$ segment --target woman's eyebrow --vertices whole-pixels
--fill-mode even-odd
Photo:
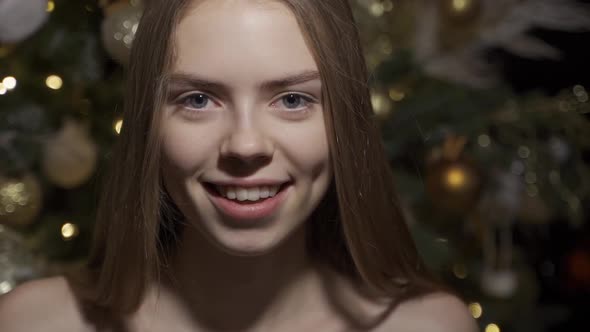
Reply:
[[[295,74],[286,76],[281,78],[264,82],[259,86],[263,89],[272,90],[279,89],[303,83],[314,80],[319,80],[320,76],[319,72],[314,70],[308,70]]]
[[[227,92],[231,89],[222,83],[193,74],[180,72],[170,74],[168,81],[171,87],[196,87]],[[274,90],[284,88],[314,80],[319,80],[320,76],[319,72],[315,70],[307,70],[295,74],[291,74],[283,77],[262,82],[259,87],[266,90]]]

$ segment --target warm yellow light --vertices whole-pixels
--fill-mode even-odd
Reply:
[[[460,263],[458,263],[453,266],[453,272],[456,277],[460,279],[465,279],[467,276],[467,271],[466,266]]]
[[[453,0],[452,2],[452,6],[453,10],[458,11],[456,12],[461,12],[465,10],[469,4],[469,0]]]
[[[386,97],[379,93],[372,93],[371,96],[371,101],[373,109],[375,114],[382,116],[388,115],[391,109],[391,102]]]
[[[17,84],[17,80],[13,77],[12,76],[8,76],[3,79],[2,82],[4,86],[7,90],[11,90],[15,88]]]
[[[62,237],[66,240],[67,240],[71,239],[77,235],[78,235],[78,227],[74,224],[68,222],[63,225],[62,224],[61,231]]]
[[[55,2],[51,0],[49,0],[47,4],[47,8],[46,11],[48,12],[52,12],[55,8]]]
[[[389,91],[389,96],[392,100],[397,102],[402,101],[405,97],[405,93],[395,88],[391,88]]]
[[[7,91],[7,89],[1,81],[0,83],[0,95],[4,95]]]
[[[382,16],[385,10],[385,9],[382,3],[378,2],[374,2],[370,7],[370,11],[372,15],[377,17]]]
[[[480,318],[483,312],[482,308],[480,304],[476,302],[469,304],[469,310],[474,318]]]
[[[448,170],[446,175],[446,179],[445,180],[448,186],[454,189],[463,187],[466,181],[466,176],[465,171],[463,168],[455,166]]]
[[[114,130],[118,136],[121,132],[123,124],[123,120],[122,119],[118,119],[117,121],[116,119],[114,126]]]
[[[488,324],[485,329],[485,332],[500,332],[500,327],[499,329],[498,325],[491,323],[493,324]]]
[[[61,88],[63,84],[62,78],[56,75],[49,75],[46,80],[46,84],[50,89],[57,90]]]

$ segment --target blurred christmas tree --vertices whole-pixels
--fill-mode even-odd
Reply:
[[[590,54],[577,46],[587,44],[590,36],[590,6],[587,1],[521,0],[354,0],[355,13],[361,29],[372,79],[373,103],[397,182],[418,245],[428,264],[463,294],[484,331],[582,331],[584,324],[584,300],[590,293],[590,237],[586,223],[590,196],[590,134],[588,91],[590,76],[584,63]],[[19,282],[53,273],[83,261],[89,247],[101,170],[122,124],[118,116],[127,57],[141,13],[140,1],[55,0],[0,0],[0,294],[9,291]]]

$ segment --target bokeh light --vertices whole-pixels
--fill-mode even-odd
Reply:
[[[15,88],[17,84],[17,82],[16,78],[11,76],[6,76],[2,81],[2,83],[7,90],[11,90]]]
[[[476,302],[469,304],[469,310],[474,318],[480,318],[483,312],[482,308],[480,304]]]
[[[64,240],[69,240],[77,236],[79,231],[77,226],[75,224],[71,223],[67,223],[63,224],[61,228],[61,234]]]
[[[49,88],[54,90],[58,90],[62,87],[63,83],[63,81],[60,76],[54,75],[49,75],[46,80],[46,84]]]
[[[485,332],[500,332],[500,329],[498,325],[491,323],[493,324],[488,324],[485,329]]]

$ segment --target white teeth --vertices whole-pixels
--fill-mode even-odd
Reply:
[[[243,188],[231,186],[221,186],[217,185],[216,188],[219,193],[223,196],[231,200],[246,201],[259,201],[259,200],[275,196],[279,190],[280,186],[267,186],[248,188]]]
[[[236,191],[235,188],[231,187],[227,187],[224,189],[222,189],[222,195],[230,199],[234,199],[234,201],[237,197]]]
[[[251,201],[255,201],[259,200],[260,197],[259,192],[260,192],[259,188],[252,188],[247,191],[248,193],[248,200]]]
[[[240,201],[244,201],[248,199],[248,190],[246,189],[241,188],[237,188],[236,193],[237,191],[237,199]]]

